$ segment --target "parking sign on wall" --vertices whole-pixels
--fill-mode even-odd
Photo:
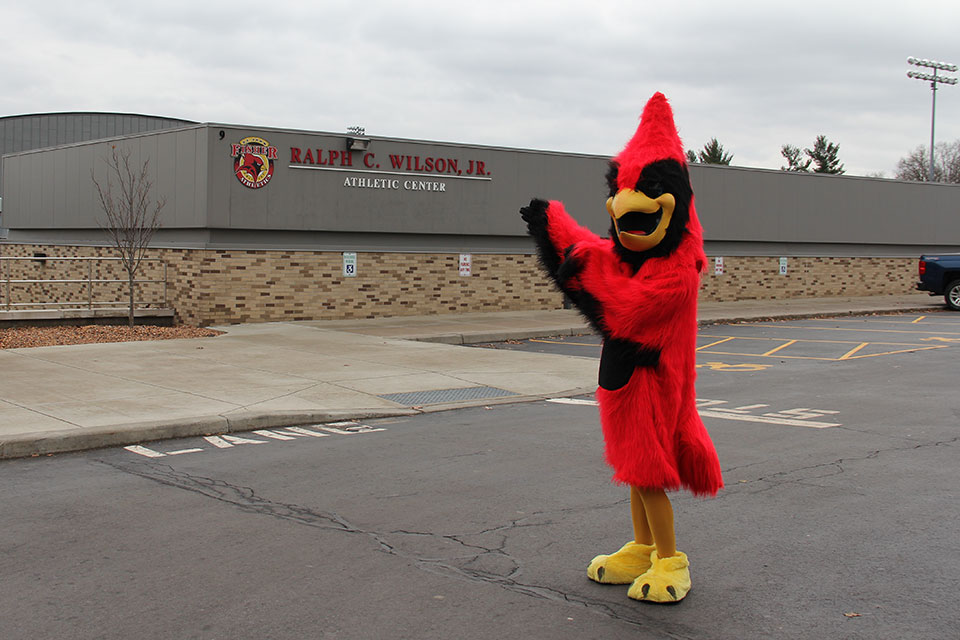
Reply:
[[[357,274],[357,256],[356,252],[343,252],[343,277],[355,277]]]

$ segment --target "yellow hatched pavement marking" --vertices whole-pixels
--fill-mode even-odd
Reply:
[[[770,328],[781,329],[792,329],[816,331],[852,331],[864,333],[900,333],[914,335],[922,335],[928,333],[928,331],[917,331],[893,329],[869,329],[858,327],[826,327],[808,326],[786,325],[769,325],[754,323],[742,323],[737,326]],[[960,332],[938,331],[936,332],[949,335],[960,335]]]
[[[706,345],[697,348],[696,351],[699,351],[715,346],[729,341],[735,339],[734,337],[727,337],[722,339]],[[713,336],[703,336],[706,337],[715,337]]]
[[[944,348],[950,345],[929,346],[912,343],[888,342],[860,342],[840,340],[792,339],[769,337],[726,337],[713,343],[699,347],[696,351],[709,354],[751,357],[773,357],[785,359],[802,359],[828,361],[832,362],[853,359],[858,359],[940,348]],[[853,345],[853,348],[837,358],[821,356],[806,356],[777,354],[780,350],[797,343],[804,343],[840,345]],[[734,352],[705,351],[708,348],[726,342],[733,339],[746,340],[784,341],[784,343],[762,354]],[[859,355],[854,355],[868,346],[909,347],[909,348]],[[924,341],[960,342],[960,339],[946,338],[919,338]],[[722,336],[701,334],[701,337],[720,338]]]
[[[870,344],[869,342],[864,342],[852,349],[840,357],[839,360],[843,360],[848,359],[856,353]]]
[[[915,348],[883,352],[872,354],[868,354],[857,356],[852,356],[845,359],[858,359],[905,353],[909,353],[919,351],[935,349],[948,348],[948,345],[939,345],[935,346],[915,346]],[[875,345],[879,343],[871,343]]]
[[[761,355],[764,356],[769,356],[775,353],[780,350],[797,343],[800,340],[789,340],[783,344]]]
[[[857,317],[814,318],[808,319],[812,322],[823,323],[854,324],[862,325],[866,323],[873,325],[900,324],[919,324],[922,320],[927,320],[936,324],[950,324],[957,327],[957,323],[949,321],[949,313],[941,317],[945,318],[944,322],[938,322],[929,315],[924,315],[912,320],[908,320],[906,316],[881,316],[873,317],[869,320]],[[929,324],[929,321],[922,324]]]
[[[790,339],[771,337],[741,336],[726,336],[706,334],[699,334],[699,337],[715,339],[715,341],[696,348],[696,351],[707,354],[749,357],[773,357],[785,359],[801,359],[833,362],[882,356],[948,347],[947,344],[933,346],[921,345],[913,343],[887,342],[860,342],[845,340]],[[851,349],[839,357],[834,358],[821,356],[803,356],[778,354],[780,350],[798,343],[854,345]],[[762,354],[736,352],[706,351],[733,340],[743,340],[784,341],[780,345]],[[852,330],[885,333],[903,333],[916,335],[922,333],[915,331],[855,329],[816,327],[801,327],[791,326],[786,328],[848,331]],[[544,339],[529,339],[529,342],[551,344],[591,347],[600,347],[598,343],[585,343]],[[859,355],[854,355],[869,346],[900,346],[909,348]],[[917,339],[924,341],[960,342],[960,338],[929,337]],[[740,326],[765,326],[745,324]],[[955,335],[950,332],[937,332]],[[713,365],[710,369],[717,369]],[[720,363],[707,363],[711,365]]]

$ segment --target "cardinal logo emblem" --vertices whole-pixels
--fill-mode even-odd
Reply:
[[[237,178],[244,186],[253,189],[258,189],[263,187],[271,181],[274,171],[275,162],[278,157],[278,147],[270,146],[269,142],[260,137],[250,136],[242,139],[237,143],[231,145],[231,155],[234,159],[234,171]]]

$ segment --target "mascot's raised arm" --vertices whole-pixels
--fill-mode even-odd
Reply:
[[[610,164],[606,208],[612,220],[610,238],[602,238],[574,222],[559,201],[534,200],[520,211],[535,242],[543,268],[603,337],[597,393],[607,461],[613,469],[613,481],[629,486],[634,539],[613,554],[596,556],[588,567],[588,577],[600,583],[630,585],[627,596],[642,601],[675,602],[684,598],[691,588],[688,557],[676,549],[672,506],[665,492],[683,487],[698,495],[714,496],[723,484],[715,448],[698,414],[694,387],[698,288],[706,260],[682,143],[677,133],[670,105],[662,93],[656,93],[645,106],[637,132]]]

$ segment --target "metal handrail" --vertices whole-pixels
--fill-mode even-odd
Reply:
[[[108,283],[116,284],[130,282],[126,279],[93,278],[93,262],[122,261],[117,257],[83,257],[37,256],[28,257],[18,256],[0,256],[0,285],[5,285],[2,289],[5,293],[6,302],[0,306],[5,306],[7,310],[17,307],[32,306],[36,307],[73,305],[77,309],[84,308],[93,309],[95,305],[99,307],[106,305],[127,305],[127,301],[93,301],[93,285]],[[87,261],[87,277],[80,279],[16,279],[4,276],[3,263],[7,261],[45,262],[50,261]],[[41,284],[86,284],[87,298],[84,305],[73,302],[22,302],[16,303],[12,302],[11,284]],[[167,264],[162,258],[145,258],[141,262],[159,262],[162,266],[162,279],[135,279],[132,284],[163,284],[161,306],[167,307]]]

